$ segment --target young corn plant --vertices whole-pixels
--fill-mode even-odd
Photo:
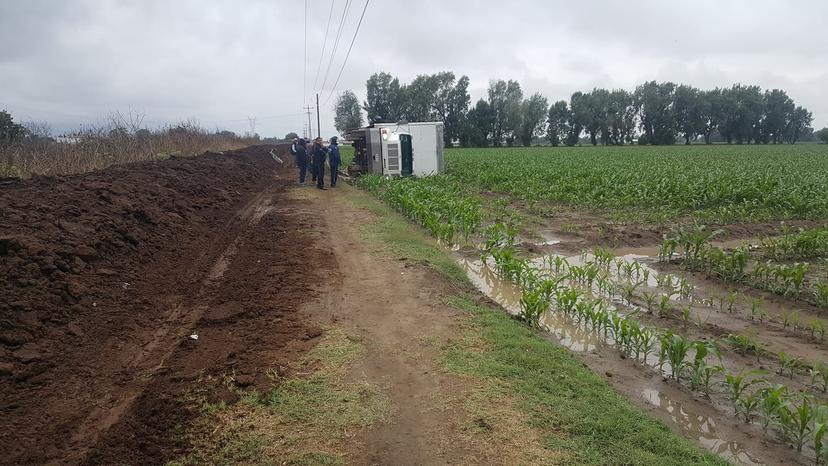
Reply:
[[[828,464],[828,449],[826,446],[826,435],[828,432],[828,412],[826,412],[825,406],[817,417],[812,428],[813,446],[816,460],[816,464]]]
[[[825,329],[825,325],[823,321],[815,318],[811,320],[809,324],[809,328],[812,339],[817,339],[820,341],[824,341]]]
[[[825,362],[820,361],[809,367],[810,385],[821,390],[824,393],[828,392],[828,367]]]
[[[755,412],[760,406],[762,402],[762,399],[760,391],[756,391],[749,394],[743,395],[735,407],[737,414],[741,414],[744,420],[745,424],[749,424],[752,420]]]
[[[785,436],[792,444],[796,449],[800,453],[812,430],[819,411],[817,403],[809,396],[802,396],[797,404],[795,401],[790,401],[782,406],[779,412],[779,423]]]
[[[736,352],[743,354],[754,354],[757,358],[757,362],[760,362],[760,357],[768,351],[765,345],[749,335],[729,334],[726,339],[734,348]]]
[[[786,352],[782,351],[778,355],[778,357],[780,366],[777,372],[780,376],[787,372],[790,379],[792,379],[797,370],[802,367],[803,363],[802,358],[798,357],[789,356]]]
[[[670,377],[678,381],[685,370],[691,363],[686,360],[689,350],[694,346],[694,342],[680,335],[675,334],[671,331],[667,331],[661,338],[660,342],[662,351],[662,357],[670,364],[671,370]],[[661,366],[664,361],[660,361]]]
[[[708,397],[713,385],[713,377],[725,369],[720,365],[709,365],[706,360],[709,354],[713,354],[720,358],[719,348],[713,343],[701,341],[697,341],[693,343],[693,347],[695,354],[692,362],[687,369],[691,389],[696,390],[700,390]]]
[[[679,245],[678,238],[667,238],[666,235],[660,246],[658,256],[658,260],[661,262],[670,262],[676,254],[676,251]]]
[[[654,330],[646,328],[640,332],[636,341],[636,359],[640,356],[642,362],[646,363],[649,356],[652,352],[658,340],[657,336]]]
[[[751,300],[751,320],[757,320],[762,323],[767,317],[767,312],[761,307],[764,303],[764,299],[760,298],[756,298]]]
[[[725,382],[734,406],[738,406],[746,390],[750,387],[757,384],[763,383],[765,379],[758,378],[748,379],[749,376],[760,375],[764,373],[761,371],[750,371],[746,372],[744,369],[737,374],[729,373],[725,375]]]
[[[735,308],[738,297],[738,292],[732,290],[728,292],[728,293],[725,299],[727,306],[727,311],[731,314],[735,312]]]
[[[828,309],[828,283],[816,283],[813,287],[814,303],[818,306],[824,309]]]
[[[784,314],[782,324],[783,322],[783,328],[787,329],[790,325],[795,331],[799,325],[800,319],[799,314],[797,311],[793,311]]]
[[[721,230],[710,231],[703,225],[697,225],[691,230],[687,230],[682,227],[674,238],[677,243],[678,247],[682,249],[685,265],[691,268],[699,267],[703,263],[704,253],[709,242],[716,236],[724,232]]]
[[[670,306],[670,298],[666,295],[661,295],[659,303],[659,314],[658,312],[659,317],[670,317],[672,309]]]
[[[691,310],[692,308],[690,304],[687,304],[686,306],[681,309],[681,318],[685,328],[686,327],[687,327],[690,321],[691,315]]]
[[[685,278],[681,277],[678,282],[679,294],[680,298],[687,299],[691,298],[694,290],[694,286],[689,283]]]
[[[527,288],[523,290],[522,296],[520,301],[521,311],[520,317],[531,326],[535,327],[539,326],[541,316],[549,308],[550,304],[548,296],[540,289],[529,289]]]
[[[771,423],[777,422],[780,416],[780,411],[787,402],[789,397],[787,386],[779,384],[773,387],[768,387],[762,388],[759,392],[761,395],[761,402],[759,406],[760,413],[762,417],[762,421],[763,429],[767,429]]]
[[[658,294],[654,292],[642,291],[641,296],[645,302],[645,306],[650,313],[656,308],[656,304],[658,299]]]

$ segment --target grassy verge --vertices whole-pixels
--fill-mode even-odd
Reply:
[[[476,380],[481,387],[464,401],[475,422],[470,429],[490,436],[491,441],[503,446],[505,453],[513,451],[514,439],[524,435],[528,452],[520,457],[529,464],[650,464],[654,465],[727,464],[722,458],[701,450],[689,441],[673,433],[664,425],[639,411],[625,398],[613,390],[606,381],[580,364],[568,350],[545,340],[539,335],[500,310],[478,305],[466,295],[446,297],[446,303],[467,312],[464,333],[442,349],[445,370]],[[425,236],[424,232],[375,198],[359,192],[349,192],[348,199],[354,206],[370,210],[378,216],[378,220],[365,226],[366,233],[396,254],[425,263],[453,282],[466,284],[465,290],[472,293],[466,277],[447,251]],[[504,416],[494,404],[513,403],[518,411],[517,422],[512,414]],[[533,437],[541,439],[542,449],[533,448]]]
[[[445,277],[455,284],[466,284],[470,283],[465,273],[450,255],[437,242],[426,235],[425,230],[407,220],[392,209],[366,193],[355,189],[349,189],[345,198],[348,203],[355,207],[367,210],[375,214],[377,219],[362,226],[362,231],[370,244],[377,246],[379,252],[390,254],[398,258],[403,258],[426,265]]]
[[[728,464],[717,456],[702,451],[686,440],[672,433],[667,427],[634,408],[629,401],[611,389],[603,379],[580,364],[570,352],[545,340],[528,328],[510,318],[501,311],[476,304],[467,297],[452,297],[447,300],[448,304],[469,312],[471,338],[459,339],[444,349],[444,363],[451,371],[506,385],[522,400],[520,407],[528,413],[531,425],[542,432],[545,448],[562,452],[562,464],[657,464]],[[469,343],[479,338],[484,344]]]
[[[358,430],[385,419],[391,408],[390,401],[382,388],[368,383],[353,383],[344,379],[351,364],[363,356],[364,346],[356,339],[337,329],[329,329],[315,349],[297,363],[296,371],[310,374],[279,381],[278,386],[267,393],[253,391],[241,392],[241,401],[230,406],[224,404],[204,405],[196,432],[212,432],[208,435],[193,436],[193,451],[183,458],[170,462],[167,466],[177,466],[207,464],[223,465],[244,464],[330,465],[345,464],[349,452],[347,440]]]

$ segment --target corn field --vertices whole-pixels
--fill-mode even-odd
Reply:
[[[448,151],[446,171],[460,183],[488,191],[506,193],[531,205],[552,201],[601,210],[620,209],[626,214],[646,214],[666,218],[692,213],[700,218],[728,221],[825,218],[828,213],[828,145],[800,145],[792,146],[704,146],[591,148],[463,149]]]

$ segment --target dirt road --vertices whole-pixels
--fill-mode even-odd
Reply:
[[[448,286],[428,268],[374,254],[359,230],[371,213],[348,205],[343,196],[346,186],[324,192],[294,186],[291,168],[275,163],[264,146],[227,154],[131,165],[73,177],[36,179],[3,185],[0,192],[0,268],[3,274],[0,327],[0,464],[160,464],[186,455],[193,447],[193,427],[204,404],[234,404],[245,390],[270,390],[293,371],[291,364],[316,344],[323,328],[338,327],[363,340],[367,353],[350,368],[348,378],[380,386],[392,401],[387,421],[352,434],[340,452],[356,464],[439,464],[504,461],[503,452],[483,443],[471,441],[465,431],[470,416],[463,408],[463,394],[475,387],[438,369],[439,347],[456,332],[455,310],[440,304],[440,295]]]
[[[334,325],[358,336],[367,344],[367,354],[352,369],[350,379],[383,385],[391,397],[394,410],[390,420],[360,434],[350,449],[353,464],[392,464],[396,465],[441,464],[514,464],[513,447],[506,442],[499,445],[483,443],[466,431],[473,423],[472,414],[464,406],[464,400],[476,387],[468,381],[448,374],[440,368],[440,348],[462,333],[458,310],[441,303],[441,297],[457,291],[434,271],[404,257],[393,258],[379,245],[366,238],[364,227],[377,218],[366,209],[353,206],[347,199],[355,188],[344,186],[337,191],[294,190],[291,195],[304,199],[321,213],[319,225],[325,243],[331,245],[331,261],[340,272],[338,280],[322,293],[320,303],[308,311],[326,326]],[[525,440],[529,452],[534,439],[528,434]],[[523,417],[516,412],[510,412],[517,420]]]

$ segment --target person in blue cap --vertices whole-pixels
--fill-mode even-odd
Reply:
[[[341,163],[341,159],[340,152],[338,145],[338,138],[335,136],[330,139],[330,144],[328,148],[329,154],[328,156],[331,173],[330,174],[330,187],[335,188],[338,177],[338,168]]]

